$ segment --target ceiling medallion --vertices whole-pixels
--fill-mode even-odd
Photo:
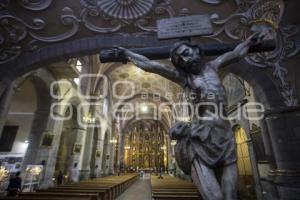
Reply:
[[[102,11],[106,14],[110,16],[115,18],[128,20],[135,19],[136,19],[146,14],[152,9],[154,2],[154,0],[101,0],[99,6]]]

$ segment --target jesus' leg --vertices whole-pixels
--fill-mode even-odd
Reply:
[[[223,198],[222,192],[219,184],[217,180],[213,169],[210,168],[203,164],[200,159],[195,158],[192,165],[191,170],[191,174],[193,181],[197,187],[200,193],[204,200],[222,200]]]
[[[235,162],[234,164],[228,165],[223,167],[222,172],[221,181],[221,185],[224,198],[224,200],[236,200],[237,198],[237,181],[238,177],[237,172],[237,167]]]

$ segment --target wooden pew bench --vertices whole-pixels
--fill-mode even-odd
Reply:
[[[113,176],[84,181],[79,182],[77,183],[67,184],[59,186],[46,189],[40,189],[35,192],[28,192],[20,193],[19,197],[0,197],[0,200],[114,200],[132,184],[139,178],[138,174],[126,174],[128,175],[117,176]]]
[[[47,197],[41,196],[23,196],[21,197],[0,197],[0,200],[91,200],[90,197],[53,197],[45,196]]]
[[[64,198],[64,197],[68,198],[72,198],[76,199],[79,198],[93,200],[98,200],[98,196],[97,193],[65,193],[59,192],[55,193],[47,192],[27,192],[25,193],[21,193],[20,192],[19,197],[44,197],[42,198],[48,197],[46,198],[51,197],[51,198],[53,197]]]
[[[104,200],[107,199],[112,199],[112,195],[110,192],[109,188],[105,189],[106,188],[95,188],[97,189],[91,188],[50,188],[46,190],[37,190],[37,193],[57,193],[78,194],[93,194],[97,195],[98,199]]]
[[[158,177],[151,177],[152,194],[152,198],[155,200],[192,200],[201,199],[201,197],[197,189],[192,183],[168,176],[164,176],[164,179],[158,179]]]

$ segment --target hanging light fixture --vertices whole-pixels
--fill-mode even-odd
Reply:
[[[126,150],[128,150],[132,147],[128,146],[125,146],[124,149]]]
[[[96,119],[93,117],[92,117],[91,113],[86,114],[88,115],[83,116],[83,122],[88,124],[92,124],[95,123]]]
[[[113,137],[112,140],[111,138],[109,142],[112,144],[116,144],[117,143],[117,139]]]
[[[177,144],[177,140],[172,140],[171,143],[172,146],[175,146]]]

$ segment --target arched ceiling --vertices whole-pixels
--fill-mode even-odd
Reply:
[[[278,24],[281,20],[285,8],[284,4],[290,5],[289,1],[277,0],[191,0],[184,1],[180,0],[156,0],[132,1],[128,4],[128,0],[83,0],[79,1],[69,0],[32,0],[26,1],[18,0],[14,1],[4,0],[0,3],[0,78],[0,86],[5,85],[18,76],[58,60],[66,60],[74,56],[78,57],[98,53],[103,48],[109,48],[115,45],[121,45],[127,47],[143,47],[151,45],[158,46],[174,43],[174,40],[166,41],[158,41],[156,34],[157,30],[156,20],[164,18],[201,14],[209,14],[213,24],[214,34],[210,36],[202,36],[191,40],[203,43],[210,42],[220,42],[244,39],[249,32],[252,23],[261,20],[270,20]],[[265,59],[274,70],[275,76],[278,80],[279,87],[286,85],[283,68],[280,63],[289,56],[295,55],[297,49],[288,36],[296,34],[297,30],[284,27],[276,32],[280,39],[278,46],[288,52],[277,51],[270,55],[264,55],[263,59],[251,55],[248,60],[252,65],[268,67],[259,62]],[[297,102],[292,97],[282,96],[289,102]],[[144,82],[143,78],[134,78],[139,85]],[[156,78],[149,84],[154,85],[161,81]],[[121,73],[115,72],[114,76],[128,76]],[[160,86],[152,88],[158,91],[163,91]],[[144,83],[145,89],[149,83]],[[5,91],[0,87],[0,93]],[[282,95],[287,91],[282,91]],[[288,86],[287,90],[292,89]]]
[[[176,100],[176,95],[183,90],[179,86],[164,78],[158,75],[151,73],[146,72],[140,69],[131,63],[127,63],[129,64],[122,65],[113,71],[109,75],[112,82],[112,85],[116,85],[116,91],[117,95],[122,97],[131,96],[141,93],[141,94],[145,94],[149,93],[153,94],[157,94],[157,96],[163,97],[169,99],[171,93],[171,100]],[[114,97],[114,100],[118,101],[118,98]]]
[[[154,0],[136,1],[118,0],[83,0],[79,1],[69,0],[31,0],[27,1],[19,0],[14,1],[4,0],[0,4],[0,30],[1,28],[0,41],[1,46],[0,53],[0,64],[4,64],[16,59],[22,54],[26,52],[33,52],[53,44],[68,41],[74,41],[82,38],[94,36],[118,36],[138,38],[142,36],[148,36],[156,38],[157,27],[156,26],[156,20],[163,18],[167,18],[187,15],[204,14],[210,15],[214,25],[215,33],[214,38],[224,31],[224,25],[226,25],[225,32],[230,39],[238,39],[242,38],[244,30],[243,26],[248,26],[251,20],[267,16],[272,18],[272,20],[279,21],[282,14],[282,8],[277,6],[281,4],[281,0],[256,0],[190,0],[186,1],[178,0]],[[127,44],[127,39],[115,42]]]

